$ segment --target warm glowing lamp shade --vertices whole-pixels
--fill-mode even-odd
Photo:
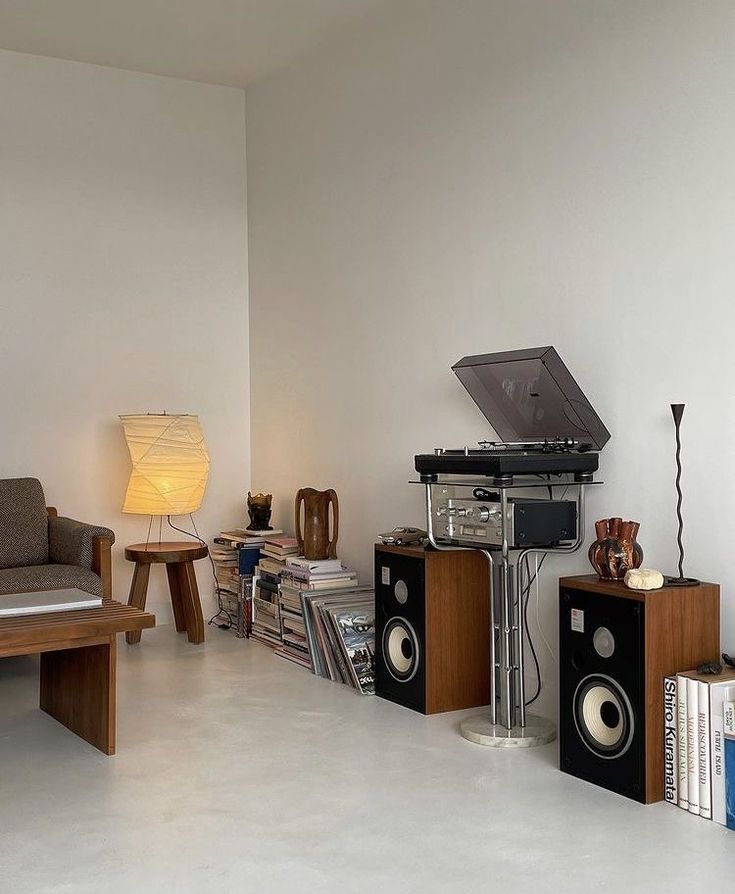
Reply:
[[[147,415],[120,415],[132,463],[132,468],[122,511],[126,513],[159,516],[188,514],[200,509],[209,473],[209,456],[198,417],[194,415]]]

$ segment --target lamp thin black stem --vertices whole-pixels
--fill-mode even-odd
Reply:
[[[683,578],[684,549],[682,536],[683,532],[682,500],[681,477],[682,468],[681,461],[681,455],[680,425],[677,421],[675,428],[676,428],[676,459],[677,471],[676,480],[677,502],[677,509],[678,527],[677,540],[679,552],[679,561],[678,565],[679,579]]]

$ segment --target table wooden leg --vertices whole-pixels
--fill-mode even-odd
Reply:
[[[106,643],[43,653],[40,657],[40,708],[107,755],[115,754],[116,743],[116,639],[113,634]]]
[[[178,570],[178,563],[167,563],[166,567],[176,631],[183,632],[187,629],[182,597],[180,577]]]
[[[183,609],[188,639],[192,643],[203,643],[205,638],[204,629],[204,623],[199,594],[193,563],[189,561],[176,564],[179,582]]]
[[[131,583],[128,605],[134,606],[142,610],[145,609],[147,591],[150,569],[150,564],[144,563],[136,562]],[[136,631],[128,631],[126,634],[126,640],[128,644],[135,644],[140,642],[141,636],[141,630]]]

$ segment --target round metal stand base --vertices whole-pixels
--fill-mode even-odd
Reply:
[[[500,724],[491,724],[489,712],[468,718],[461,722],[460,729],[463,737],[476,744],[491,747],[533,747],[546,744],[556,739],[556,728],[553,722],[541,717],[531,714],[526,714],[526,726],[522,728],[517,726],[509,730]]]

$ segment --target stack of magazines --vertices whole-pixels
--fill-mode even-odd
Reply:
[[[275,652],[280,656],[308,668],[312,668],[312,664],[301,598],[301,593],[322,592],[354,588],[357,584],[357,573],[344,567],[339,559],[311,560],[300,557],[289,556],[285,560],[285,565],[280,572],[279,600],[282,635],[282,644]]]
[[[300,591],[300,598],[311,667],[314,674],[351,686],[362,694],[375,694],[375,604],[373,587],[362,586],[347,590],[326,592]]]

